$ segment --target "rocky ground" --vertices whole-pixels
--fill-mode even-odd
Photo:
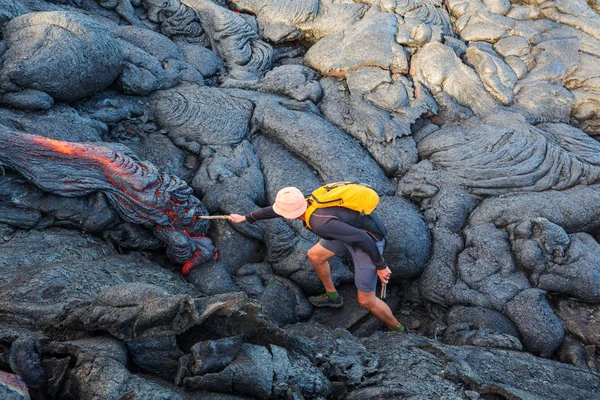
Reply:
[[[7,399],[344,399],[600,399],[600,315],[600,214],[596,207],[600,199],[600,5],[594,0],[5,0],[0,5],[0,395]],[[386,302],[411,333],[391,333],[357,304],[351,259],[335,258],[331,263],[333,278],[346,302],[341,310],[313,309],[306,298],[323,290],[305,254],[318,238],[297,221],[271,220],[252,225],[200,220],[200,214],[245,214],[272,203],[279,188],[293,185],[308,193],[323,183],[341,180],[369,183],[382,197],[377,210],[389,231],[384,255],[393,272]]]

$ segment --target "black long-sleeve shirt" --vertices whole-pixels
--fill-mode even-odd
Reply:
[[[358,212],[342,207],[329,207],[315,210],[311,216],[309,222],[310,228],[314,233],[323,238],[329,240],[339,240],[351,246],[359,248],[369,256],[378,270],[387,269],[387,265],[378,248],[376,242],[382,240],[387,233],[386,228],[376,214],[364,215]],[[262,220],[282,217],[274,211],[272,207],[266,207],[245,216],[248,223],[252,223]]]

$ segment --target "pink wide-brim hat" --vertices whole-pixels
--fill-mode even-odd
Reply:
[[[294,219],[299,217],[306,211],[308,203],[300,190],[295,187],[287,187],[282,189],[278,192],[272,209],[278,214],[287,219]]]

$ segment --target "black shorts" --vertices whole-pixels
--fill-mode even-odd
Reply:
[[[353,260],[355,272],[355,284],[358,290],[362,292],[374,292],[376,289],[378,275],[377,274],[376,267],[370,257],[358,247],[353,247],[339,240],[331,240],[321,239],[319,242],[324,248],[335,253],[336,255],[341,256],[350,253]],[[376,244],[381,254],[383,254],[385,240],[377,241]]]

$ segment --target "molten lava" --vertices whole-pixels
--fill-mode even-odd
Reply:
[[[195,267],[213,258],[215,251],[211,241],[205,235],[209,227],[208,222],[198,219],[196,215],[206,215],[207,211],[203,204],[194,196],[191,188],[177,177],[159,172],[152,164],[136,160],[125,154],[97,144],[71,143],[13,131],[0,127],[0,163],[16,170],[41,189],[57,195],[72,197],[83,196],[96,192],[103,192],[111,206],[127,222],[143,225],[152,229],[155,235],[167,245],[167,254],[172,261],[185,265],[182,271],[186,274]]]

